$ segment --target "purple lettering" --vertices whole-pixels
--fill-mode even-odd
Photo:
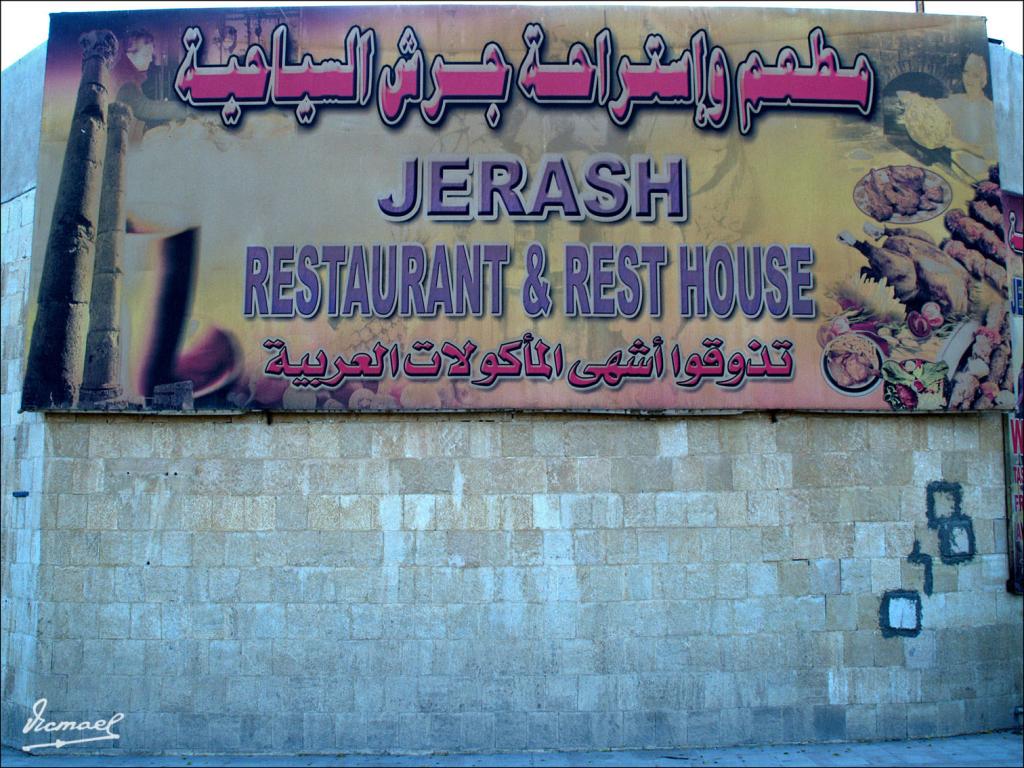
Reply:
[[[662,245],[642,245],[640,252],[640,261],[647,265],[648,271],[649,288],[648,293],[649,299],[648,314],[652,317],[661,317],[661,270],[667,264],[668,258],[667,248]]]
[[[750,249],[750,257],[748,257],[748,249],[740,244],[736,249],[737,275],[737,291],[740,308],[744,315],[751,318],[757,318],[761,314],[763,306],[762,295],[763,291],[762,276],[762,250],[761,246],[755,246]]]
[[[700,245],[694,246],[693,251],[694,260],[690,259],[688,246],[684,244],[679,247],[680,299],[680,316],[685,317],[705,317],[707,313],[707,304],[705,290],[704,267],[704,247]],[[691,294],[693,299],[693,305],[691,309]]]
[[[469,315],[478,316],[482,315],[483,292],[481,250],[479,245],[473,245],[472,252],[465,244],[459,243],[456,246],[454,281],[455,305],[455,314],[459,316],[465,315],[467,302],[469,306]]]
[[[619,314],[625,317],[635,317],[640,311],[642,304],[642,293],[641,282],[635,268],[641,262],[635,246],[625,243],[619,250],[618,269],[618,277],[623,286],[617,294]]]
[[[469,216],[470,210],[469,198],[465,196],[470,186],[470,178],[468,173],[470,165],[468,156],[452,160],[432,160],[428,163],[430,168],[429,195],[427,215],[431,217],[446,217],[465,218]],[[448,192],[460,193],[455,203],[449,204]],[[446,179],[446,174],[451,171],[460,171],[459,178]]]
[[[591,248],[592,274],[593,312],[594,316],[614,317],[616,307],[614,299],[605,296],[605,289],[615,284],[615,272],[607,267],[615,258],[615,247],[611,245],[595,244]]]
[[[709,301],[713,312],[719,317],[726,318],[731,315],[735,304],[735,290],[734,267],[732,259],[732,254],[728,246],[720,244],[713,247],[709,257],[707,270],[708,278]]]
[[[771,245],[766,252],[766,280],[775,288],[765,292],[765,304],[772,317],[779,318],[785,316],[787,309],[787,298],[788,294],[786,277],[783,271],[787,258],[786,252],[780,245]]]
[[[434,251],[427,300],[427,310],[429,315],[434,316],[440,308],[447,315],[453,314],[453,303],[451,293],[451,280],[447,246],[443,244],[436,244]]]
[[[353,245],[351,253],[351,257],[348,268],[346,284],[342,307],[342,316],[351,317],[355,315],[357,305],[362,316],[371,316],[371,310],[368,292],[368,284],[365,255],[365,251],[363,245]]]
[[[512,216],[521,216],[525,214],[525,210],[521,192],[526,180],[522,164],[517,160],[485,160],[480,163],[480,206],[478,216],[485,219],[498,218],[498,209],[494,201],[496,195],[501,201],[506,213]]]
[[[300,249],[297,273],[299,281],[303,286],[303,290],[294,298],[297,311],[302,317],[311,317],[315,315],[320,305],[320,280],[315,268],[320,263],[319,255],[315,246],[305,245]]]
[[[371,281],[371,293],[373,312],[376,316],[384,318],[391,317],[395,311],[398,293],[397,282],[397,245],[387,245],[386,263],[382,245],[374,245],[372,249],[372,264],[374,277]]]
[[[246,250],[246,264],[243,314],[247,317],[251,317],[257,314],[263,316],[268,315],[268,304],[269,300],[267,285],[269,274],[268,266],[269,254],[266,248],[255,246],[248,246]],[[254,311],[254,302],[256,306]]]
[[[565,244],[565,312],[566,316],[590,315],[590,307],[588,295],[589,278],[587,273],[588,259],[587,248],[581,244]]]
[[[536,188],[530,211],[530,216],[546,217],[548,208],[561,209],[563,216],[573,218],[581,216],[577,201],[577,197],[572,176],[563,157],[558,156],[546,159]],[[556,190],[551,189],[553,182]]]
[[[491,307],[490,314],[494,316],[502,316],[503,310],[504,285],[503,281],[504,269],[512,259],[508,244],[484,244],[483,249],[483,260],[488,267],[491,289]]]
[[[291,288],[294,283],[294,276],[289,268],[294,259],[294,246],[274,246],[273,251],[271,306],[271,314],[280,317],[290,317],[294,315],[293,297],[291,295],[285,296],[285,289]]]
[[[401,202],[395,201],[393,192],[386,197],[378,197],[378,205],[383,214],[389,219],[401,221],[414,217],[420,207],[419,181],[420,177],[419,162],[418,158],[413,158],[405,161],[403,178],[404,190]]]
[[[649,157],[639,157],[634,162],[634,185],[636,199],[634,203],[635,217],[640,220],[652,221],[655,217],[656,198],[661,197],[668,200],[668,210],[666,216],[669,220],[685,221],[687,217],[686,202],[686,187],[685,160],[680,157],[665,158],[666,173],[656,174],[653,167],[654,160]]]
[[[814,252],[810,247],[793,245],[790,249],[792,294],[791,303],[791,312],[794,317],[813,318],[816,314],[814,299],[806,298],[805,294],[813,287],[813,276],[810,271],[804,269],[804,265],[808,266],[814,264]]]
[[[588,213],[600,219],[613,221],[620,219],[627,213],[629,205],[629,189],[624,179],[628,174],[625,164],[617,157],[599,159],[587,166],[585,177],[586,183],[593,192],[584,195],[583,202]],[[607,170],[607,174],[601,172]]]
[[[337,245],[324,245],[322,249],[321,262],[327,266],[328,286],[327,290],[328,300],[328,316],[337,317],[339,313],[338,299],[341,267],[347,262],[347,246]]]
[[[425,303],[422,283],[426,276],[426,255],[423,246],[413,243],[401,245],[401,257],[403,262],[402,277],[400,291],[400,314],[405,317],[413,314],[420,316],[425,315]]]

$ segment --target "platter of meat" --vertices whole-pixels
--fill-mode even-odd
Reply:
[[[932,219],[943,213],[952,200],[952,190],[947,181],[932,171],[912,165],[893,165],[870,170],[854,187],[853,200],[862,212],[880,222],[891,222],[897,224],[917,223]]]

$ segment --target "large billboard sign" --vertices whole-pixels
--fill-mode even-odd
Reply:
[[[794,409],[900,411],[1011,409],[1014,403],[1008,286],[1021,265],[1005,238],[984,19],[910,14],[609,6],[398,6],[188,10],[54,15],[48,47],[23,407],[30,409],[139,410],[684,410]]]

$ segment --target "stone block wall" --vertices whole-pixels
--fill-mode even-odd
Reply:
[[[934,736],[1009,726],[1022,694],[1022,600],[1005,592],[1007,569],[1001,421],[997,415],[919,416],[801,415],[659,418],[546,415],[137,417],[18,414],[33,197],[30,192],[3,204],[2,742],[19,747],[31,703],[45,696],[51,719],[95,719],[124,711],[118,749],[151,752],[384,752],[632,748]]]
[[[3,717],[3,744],[9,743],[13,732],[20,734],[21,724],[9,723],[11,714],[26,712],[34,701],[36,675],[43,671],[39,666],[39,607],[41,603],[38,580],[40,559],[42,495],[37,493],[22,497],[21,490],[43,487],[45,419],[39,414],[18,414],[22,376],[21,359],[24,341],[25,307],[29,280],[35,191],[33,187],[0,204],[0,248],[2,255],[0,262],[0,673],[0,699]]]

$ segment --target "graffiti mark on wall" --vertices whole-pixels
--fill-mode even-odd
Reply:
[[[890,590],[883,593],[879,614],[879,622],[883,637],[905,636],[914,637],[918,635],[922,628],[922,601],[919,593],[915,590]]]
[[[939,558],[943,564],[955,566],[973,559],[976,549],[973,521],[962,510],[963,489],[959,482],[935,481],[927,484],[926,507],[928,527],[937,533]],[[905,636],[916,637],[922,629],[922,598],[917,590],[886,590],[882,597],[879,612],[879,625],[884,637]],[[922,551],[921,541],[915,539],[911,552],[907,556],[907,562],[923,567],[923,592],[929,597],[934,589],[933,556]]]
[[[919,541],[915,539],[911,553],[907,557],[907,561],[915,565],[920,565],[924,567],[924,584],[923,589],[926,595],[931,595],[933,591],[933,579],[932,556],[921,552]]]
[[[941,481],[935,481],[928,484],[926,513],[928,518],[928,527],[937,531],[939,543],[939,553],[942,562],[947,565],[954,565],[972,560],[975,553],[975,536],[971,518],[962,512],[962,488],[960,484]]]

